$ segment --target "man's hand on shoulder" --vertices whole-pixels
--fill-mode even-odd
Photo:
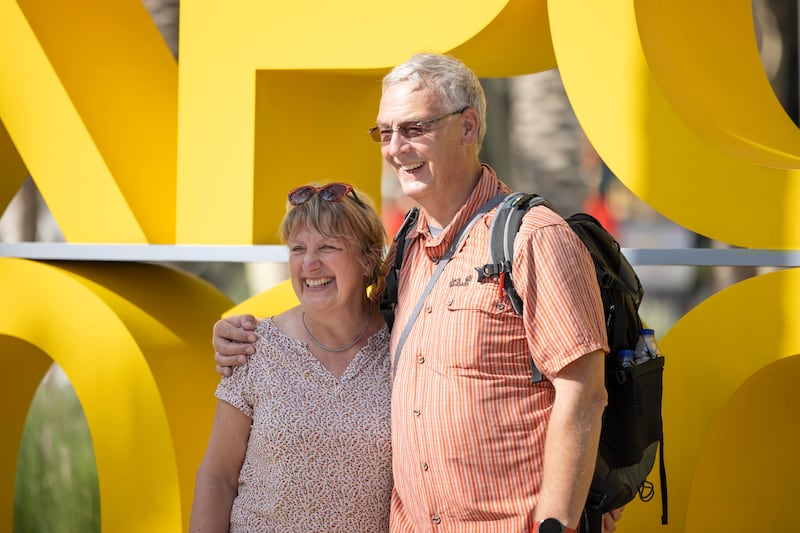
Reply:
[[[257,321],[253,315],[236,315],[220,319],[214,324],[212,342],[215,352],[216,372],[224,376],[230,376],[233,367],[245,364],[248,356],[256,352],[253,344],[257,338],[255,331]]]

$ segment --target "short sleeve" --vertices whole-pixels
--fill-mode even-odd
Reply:
[[[231,376],[222,378],[216,390],[215,395],[218,399],[222,400],[230,404],[239,410],[248,417],[252,418],[254,413],[254,398],[252,394],[253,386],[252,387],[251,365],[256,363],[251,357],[246,364],[234,368]]]
[[[577,235],[561,217],[546,208],[534,208],[525,218],[515,246],[516,252],[513,269],[516,274],[514,281],[524,299],[524,322],[529,346],[536,365],[547,376],[552,378],[564,367],[581,356],[601,349],[608,351],[601,296],[591,257]]]

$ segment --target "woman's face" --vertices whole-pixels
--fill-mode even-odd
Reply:
[[[347,304],[360,303],[365,296],[364,278],[368,273],[363,263],[363,258],[357,251],[350,248],[345,241],[335,238],[328,238],[309,228],[304,228],[295,232],[288,240],[290,274],[294,290],[302,306],[308,311],[330,311]]]

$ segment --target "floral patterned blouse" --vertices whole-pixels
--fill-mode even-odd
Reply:
[[[256,351],[245,366],[237,367],[229,378],[222,378],[215,394],[218,398],[231,404],[253,420],[245,458],[239,477],[239,490],[231,511],[231,532],[305,532],[338,531],[349,533],[388,531],[389,509],[392,488],[390,418],[389,332],[385,326],[369,338],[366,346],[358,352],[341,377],[334,376],[310,352],[305,343],[283,334],[270,318],[259,321]]]

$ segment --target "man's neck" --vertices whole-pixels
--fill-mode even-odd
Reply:
[[[438,194],[431,195],[431,197],[419,202],[420,206],[425,213],[429,224],[440,228],[444,228],[451,223],[457,213],[464,205],[480,179],[483,172],[483,167],[479,165],[472,170],[470,179],[451,183],[447,191],[442,191]]]

